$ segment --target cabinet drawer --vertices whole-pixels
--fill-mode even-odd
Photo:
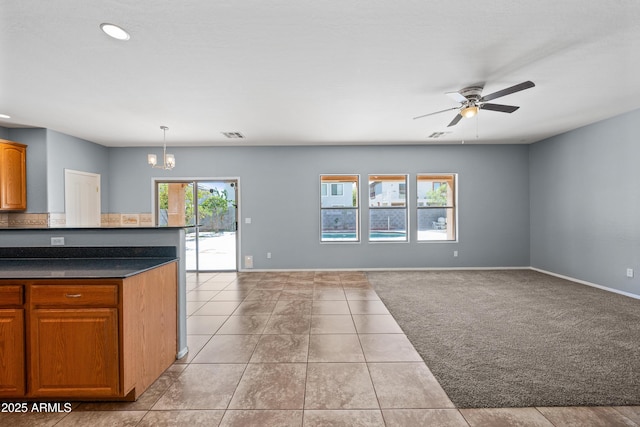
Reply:
[[[118,285],[32,285],[30,298],[32,306],[47,306],[51,307],[70,306],[117,306],[118,302]]]
[[[0,286],[0,306],[17,306],[23,304],[23,286],[19,285],[7,285],[5,286]]]

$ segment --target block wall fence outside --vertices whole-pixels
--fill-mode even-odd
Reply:
[[[381,209],[369,209],[369,229],[373,231],[403,231],[407,229],[407,209],[379,208]]]

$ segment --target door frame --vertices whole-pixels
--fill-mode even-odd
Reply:
[[[242,218],[241,213],[242,206],[241,195],[241,182],[240,177],[175,177],[171,178],[155,177],[151,177],[151,207],[153,226],[158,227],[157,221],[158,217],[157,204],[157,184],[161,182],[174,183],[182,182],[189,183],[193,183],[215,181],[224,182],[233,181],[237,184],[235,185],[236,195],[236,252],[235,257],[236,261],[235,270],[231,270],[238,272],[240,267],[241,241],[241,223],[240,218]],[[188,272],[196,271],[197,272],[201,270],[188,270]],[[202,272],[207,272],[203,270]]]

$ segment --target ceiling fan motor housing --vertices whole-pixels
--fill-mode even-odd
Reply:
[[[483,87],[479,86],[472,86],[463,89],[459,91],[459,93],[470,101],[470,103],[476,104],[479,100],[481,98],[481,94],[483,89]]]

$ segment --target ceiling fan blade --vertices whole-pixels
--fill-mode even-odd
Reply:
[[[513,106],[500,104],[487,103],[483,103],[479,108],[488,110],[501,112],[508,113],[512,113],[521,107],[517,106]]]
[[[413,118],[414,120],[417,119],[433,115],[449,111],[460,108],[458,107],[454,107],[431,113],[423,115],[418,116]]]
[[[457,114],[454,118],[449,124],[447,127],[450,127],[456,125],[462,118],[463,117],[459,114]]]
[[[467,98],[458,92],[446,92],[445,94],[457,102],[464,103],[465,103],[469,100]]]
[[[488,101],[504,96],[520,91],[536,86],[533,82],[529,81],[524,82],[490,94],[482,97],[479,100],[479,102],[484,102]]]

